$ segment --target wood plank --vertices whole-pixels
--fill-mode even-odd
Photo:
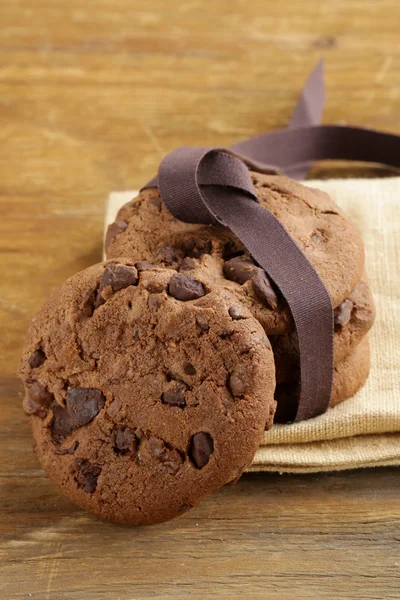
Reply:
[[[0,591],[1,598],[49,600],[179,598],[363,599],[399,598],[400,498],[397,468],[314,476],[247,475],[234,487],[227,487],[210,496],[200,507],[173,522],[151,528],[133,529],[104,523],[82,512],[61,496],[45,476],[32,451],[30,429],[21,409],[21,388],[14,374],[28,321],[43,301],[66,277],[100,259],[104,202],[110,190],[136,188],[153,176],[163,153],[181,144],[228,145],[241,138],[286,125],[303,82],[321,54],[326,57],[327,95],[325,122],[348,122],[400,132],[400,6],[397,0],[340,0],[332,2],[285,0],[276,4],[258,0],[183,1],[93,0],[89,5],[77,0],[2,0],[0,10],[0,243],[2,282],[0,301]],[[361,173],[360,168],[338,166],[334,174]],[[319,164],[313,170],[318,177],[327,173]]]

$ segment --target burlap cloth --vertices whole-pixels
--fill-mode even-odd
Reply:
[[[351,469],[363,467],[400,465],[400,177],[386,179],[357,179],[318,181],[310,181],[306,184],[327,191],[344,210],[358,227],[365,241],[367,271],[376,303],[377,317],[376,322],[370,334],[371,354],[371,373],[365,386],[352,398],[329,410],[322,416],[295,424],[285,425],[276,425],[266,433],[251,467],[250,471],[314,472]],[[134,197],[137,192],[112,192],[109,197],[106,215],[106,225],[113,221],[116,213],[120,206]]]

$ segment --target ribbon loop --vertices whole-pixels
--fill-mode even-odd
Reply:
[[[159,167],[158,174],[158,185],[161,196],[171,213],[177,218],[185,222],[211,224],[215,224],[218,222],[208,209],[201,195],[198,183],[198,171],[200,162],[202,158],[210,149],[195,147],[179,147],[164,157]]]
[[[185,222],[226,225],[208,204],[206,196],[202,192],[200,186],[228,186],[242,190],[258,202],[248,169],[243,161],[226,149],[220,148],[182,147],[176,149],[164,157],[159,167],[158,176],[158,185],[160,193],[170,212],[177,218]]]
[[[227,186],[243,190],[258,201],[257,196],[255,196],[251,177],[248,170],[241,157],[232,154],[228,149],[220,148],[215,148],[204,154],[199,166],[199,185],[212,185]]]

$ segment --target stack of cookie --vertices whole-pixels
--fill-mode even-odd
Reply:
[[[290,311],[278,291],[234,236],[221,227],[187,224],[176,220],[165,208],[156,189],[148,189],[122,208],[107,234],[107,262],[89,268],[67,280],[44,305],[29,327],[20,367],[26,391],[23,408],[31,417],[37,454],[53,481],[77,504],[106,519],[133,524],[156,523],[180,515],[217,487],[237,479],[251,462],[265,429],[275,421],[290,421],[296,407],[299,351]],[[323,279],[335,307],[335,371],[331,406],[355,393],[369,374],[369,350],[366,335],[374,319],[373,303],[364,272],[363,244],[356,230],[327,195],[282,177],[252,174],[260,203],[276,215]]]
[[[142,191],[138,197],[121,208],[114,223],[108,229],[106,239],[106,258],[127,257],[134,261],[141,257],[154,264],[167,266],[189,274],[201,268],[213,283],[230,292],[237,298],[241,309],[246,308],[261,324],[273,347],[276,369],[276,397],[278,401],[275,422],[291,422],[295,412],[299,374],[299,353],[296,334],[290,312],[285,302],[263,271],[258,267],[233,235],[221,227],[183,223],[174,218],[167,210],[156,189]],[[364,247],[358,231],[328,195],[320,190],[309,188],[286,177],[252,173],[253,183],[261,204],[278,218],[320,275],[331,297],[335,312],[334,360],[335,366],[331,407],[355,394],[364,383],[369,373],[369,348],[367,334],[375,318],[374,304],[364,269]]]

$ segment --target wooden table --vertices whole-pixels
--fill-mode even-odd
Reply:
[[[21,386],[14,377],[26,324],[48,294],[69,275],[100,259],[104,201],[110,190],[135,188],[152,177],[163,154],[179,144],[228,145],[241,138],[286,125],[304,80],[321,54],[326,57],[328,100],[324,121],[354,123],[400,132],[400,5],[398,0],[320,0],[268,2],[261,0],[168,1],[120,0],[2,0],[0,7],[0,73],[1,321],[0,502],[0,599],[68,600],[165,598],[372,599],[400,598],[400,473],[394,469],[310,476],[246,475],[237,486],[222,489],[182,518],[157,527],[134,529],[104,523],[82,512],[59,494],[45,476],[32,452],[29,425],[21,410]]]

